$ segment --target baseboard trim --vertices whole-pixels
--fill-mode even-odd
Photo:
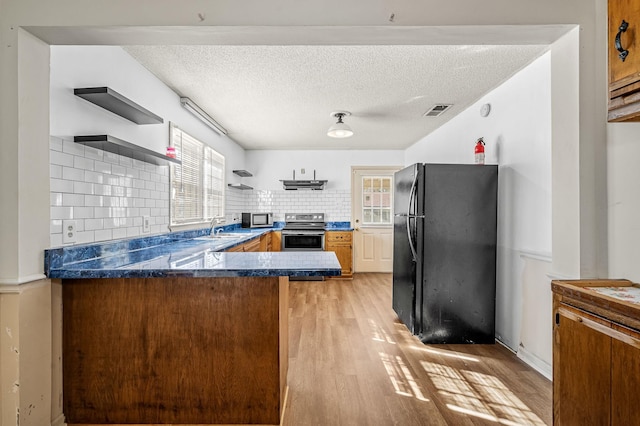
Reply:
[[[60,414],[60,415],[51,421],[51,426],[66,426],[64,414]]]
[[[517,353],[518,358],[533,368],[545,377],[551,381],[553,377],[552,365],[544,361],[535,355],[529,352],[521,345]]]

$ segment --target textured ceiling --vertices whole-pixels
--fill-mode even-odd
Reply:
[[[548,49],[547,44],[523,45],[287,45],[201,45],[125,46],[126,51],[181,96],[189,97],[230,132],[228,136],[246,149],[403,149],[423,138],[534,60]],[[336,110],[348,110],[353,114],[343,120],[356,132],[352,138],[332,140],[325,132],[336,120],[329,115]],[[452,108],[439,117],[423,117],[424,112],[439,103],[454,104]]]

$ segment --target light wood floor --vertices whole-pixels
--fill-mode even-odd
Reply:
[[[552,383],[520,361],[515,355],[500,345],[422,345],[397,319],[391,307],[391,274],[356,274],[353,281],[290,282],[290,339],[289,396],[283,426],[326,425],[543,425],[552,423]]]

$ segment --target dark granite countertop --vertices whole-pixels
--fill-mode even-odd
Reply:
[[[186,276],[199,277],[248,276],[337,276],[342,272],[335,253],[322,251],[294,252],[223,252],[225,250],[258,237],[262,234],[280,228],[245,229],[227,226],[220,228],[222,232],[216,239],[208,235],[209,229],[173,233],[147,237],[83,245],[70,246],[45,250],[45,273],[50,278],[121,278]]]

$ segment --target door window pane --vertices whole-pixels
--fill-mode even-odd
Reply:
[[[362,179],[362,211],[363,225],[391,225],[392,210],[392,176],[363,176]]]

